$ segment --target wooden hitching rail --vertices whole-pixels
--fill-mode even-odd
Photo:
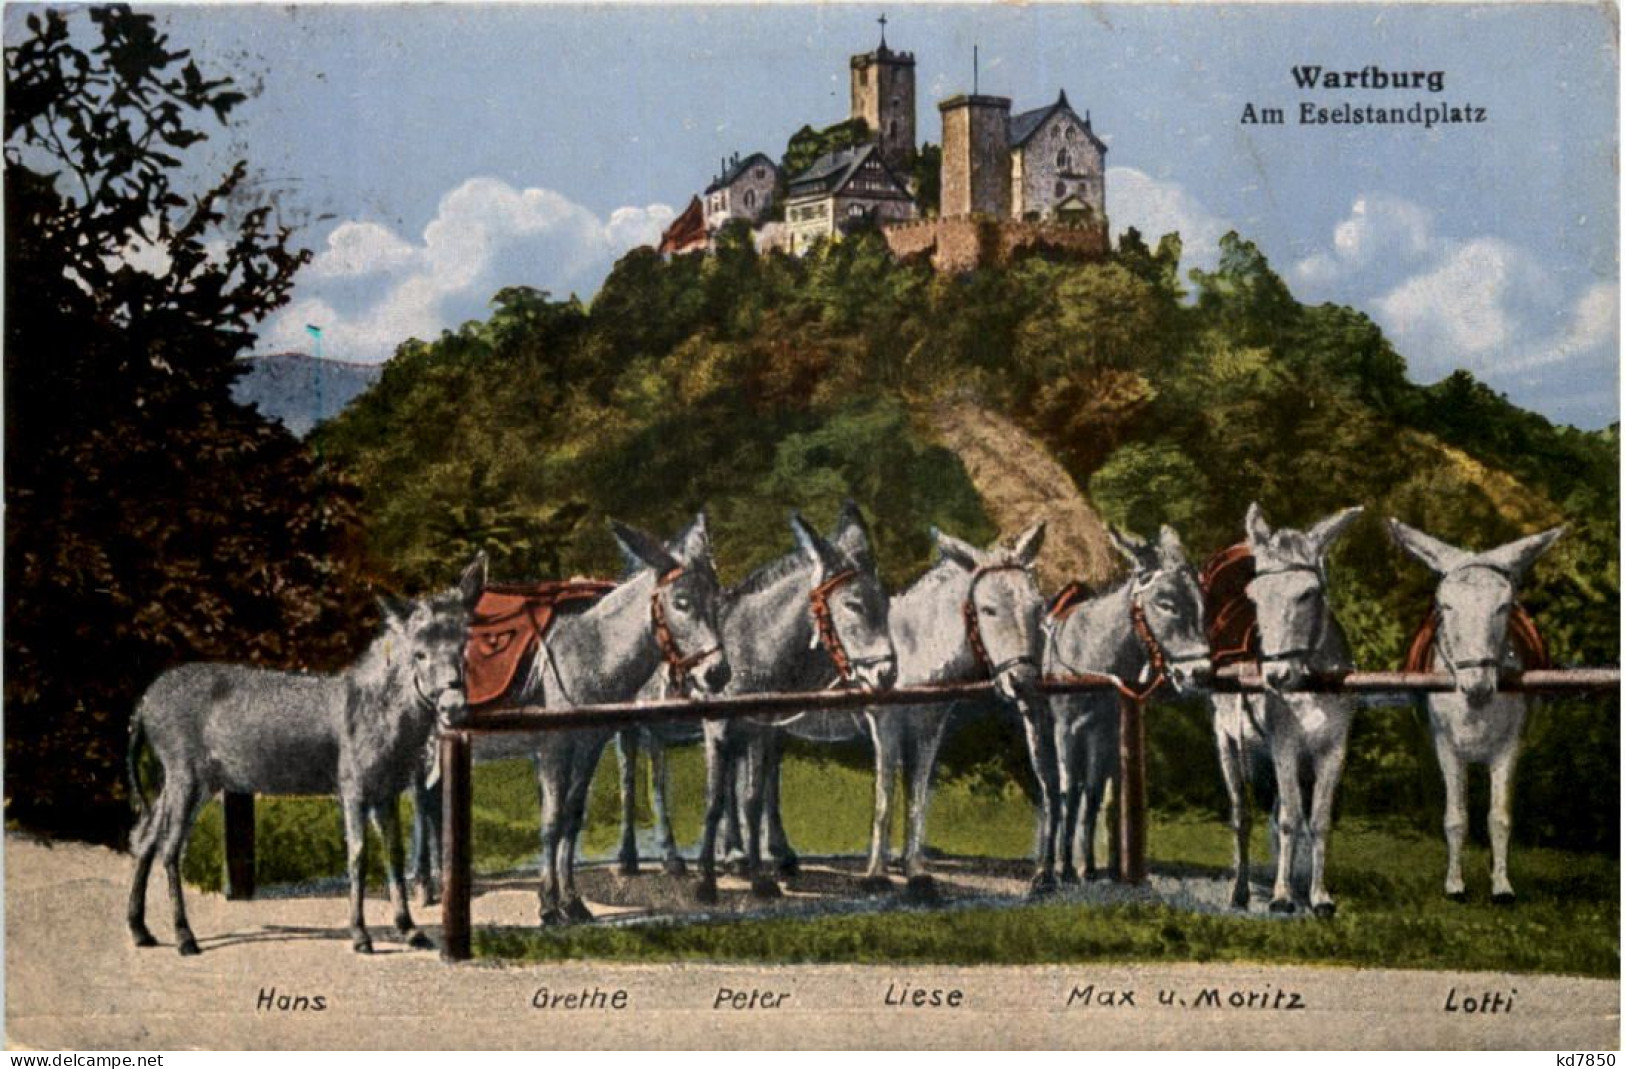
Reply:
[[[935,704],[993,697],[993,683],[906,687],[882,692],[840,691],[753,694],[720,699],[619,703],[560,710],[533,706],[495,708],[481,711],[440,738],[443,786],[443,890],[441,955],[447,961],[467,960],[471,952],[472,846],[471,842],[472,736],[484,734],[519,734],[587,727],[616,729],[657,722],[793,715],[799,713]],[[1123,881],[1140,883],[1145,877],[1145,787],[1144,722],[1140,704],[1119,694],[1120,748],[1118,827]],[[1297,689],[1318,692],[1367,693],[1394,692],[1444,692],[1455,688],[1449,673],[1348,672],[1316,676]],[[1619,692],[1620,674],[1618,669],[1574,669],[1503,674],[1501,690],[1534,694],[1573,695]],[[1258,692],[1267,689],[1255,668],[1238,666],[1221,670],[1211,689],[1215,692]],[[1057,694],[1118,689],[1113,679],[1103,676],[1044,680],[1042,691]]]

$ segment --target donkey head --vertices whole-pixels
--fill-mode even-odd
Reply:
[[[1107,533],[1114,548],[1130,565],[1130,595],[1135,629],[1153,662],[1160,658],[1169,681],[1178,693],[1186,694],[1209,683],[1213,671],[1204,623],[1203,599],[1196,571],[1187,559],[1178,533],[1164,524],[1156,545],[1108,526]]]
[[[433,709],[440,724],[453,727],[463,720],[467,711],[464,670],[468,620],[486,584],[487,558],[481,551],[463,573],[456,588],[428,598],[402,603],[380,598],[390,660],[403,664],[410,677],[415,697],[424,707]]]
[[[1363,510],[1361,506],[1345,509],[1321,521],[1306,532],[1285,528],[1272,531],[1255,502],[1245,515],[1247,542],[1256,562],[1255,578],[1247,585],[1247,594],[1256,606],[1263,672],[1266,683],[1273,688],[1291,688],[1301,684],[1309,672],[1311,658],[1320,647],[1330,623],[1326,569],[1328,548]]]
[[[1399,547],[1441,576],[1435,600],[1439,618],[1434,650],[1454,678],[1456,687],[1471,707],[1483,707],[1496,693],[1499,671],[1506,659],[1509,621],[1514,606],[1517,585],[1530,566],[1555,542],[1565,529],[1559,527],[1476,554],[1449,545],[1395,519],[1388,520],[1389,533]]]
[[[1045,605],[1031,568],[1043,544],[1045,526],[1042,520],[1028,528],[1008,546],[993,545],[984,551],[940,531],[932,530],[942,561],[963,569],[968,575],[961,608],[967,637],[979,662],[992,678],[1001,697],[1026,704],[1037,698],[1044,634],[1041,621]]]
[[[790,523],[800,549],[812,563],[811,597],[816,629],[813,643],[824,645],[843,682],[852,682],[866,690],[891,688],[897,678],[897,660],[889,629],[889,600],[881,583],[867,527],[854,502],[844,503],[833,538],[826,541],[797,514],[792,514]]]
[[[642,530],[611,520],[612,530],[630,566],[651,569],[656,579],[650,607],[655,638],[671,680],[684,693],[691,688],[710,694],[719,693],[729,682],[732,673],[721,645],[718,618],[722,589],[716,577],[704,513],[700,513],[688,528],[667,546]]]

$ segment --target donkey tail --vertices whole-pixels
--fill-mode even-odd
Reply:
[[[139,763],[139,754],[144,731],[144,721],[139,707],[131,718],[127,754],[127,770],[131,803],[139,823],[145,820],[148,814],[148,803],[140,782]]]

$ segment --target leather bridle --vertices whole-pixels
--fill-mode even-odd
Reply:
[[[662,598],[662,589],[670,586],[685,573],[684,567],[679,565],[659,577],[651,597],[651,617],[653,633],[667,671],[669,686],[680,691],[694,667],[721,649],[719,644],[688,655],[683,655],[670,628]]]
[[[1026,571],[1026,566],[1019,564],[1010,563],[978,566],[973,572],[962,606],[962,615],[965,625],[967,638],[978,663],[987,673],[989,678],[996,678],[1007,669],[1024,662],[1038,668],[1035,658],[1026,654],[1019,654],[997,664],[992,663],[982,636],[979,621],[979,615],[974,596],[977,585],[986,574],[1002,571]]]
[[[837,673],[837,686],[848,686],[857,681],[856,670],[884,663],[895,658],[892,654],[855,659],[850,656],[835,624],[829,602],[835,592],[858,577],[859,571],[849,568],[836,574],[817,586],[810,592],[809,599],[818,641],[824,646]]]
[[[1435,633],[1435,649],[1454,677],[1460,669],[1482,668],[1498,670],[1503,667],[1503,658],[1487,657],[1464,660],[1455,659],[1448,648],[1441,607],[1436,602],[1432,612],[1436,618]],[[1453,571],[1459,572],[1474,568],[1493,572],[1512,584],[1514,579],[1507,570],[1487,562],[1471,562]]]
[[[1308,572],[1314,575],[1322,594],[1322,604],[1315,618],[1315,627],[1305,645],[1271,652],[1263,649],[1263,631],[1259,627],[1259,662],[1283,661],[1298,657],[1307,659],[1318,653],[1326,616],[1325,595],[1325,576],[1317,565],[1292,563],[1257,571],[1253,580],[1269,576],[1289,574],[1293,572]]]

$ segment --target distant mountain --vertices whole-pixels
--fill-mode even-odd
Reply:
[[[282,422],[295,436],[304,437],[319,423],[336,415],[377,380],[382,366],[318,359],[295,351],[242,357],[246,369],[233,386],[233,397],[239,404],[256,407],[264,416]]]

